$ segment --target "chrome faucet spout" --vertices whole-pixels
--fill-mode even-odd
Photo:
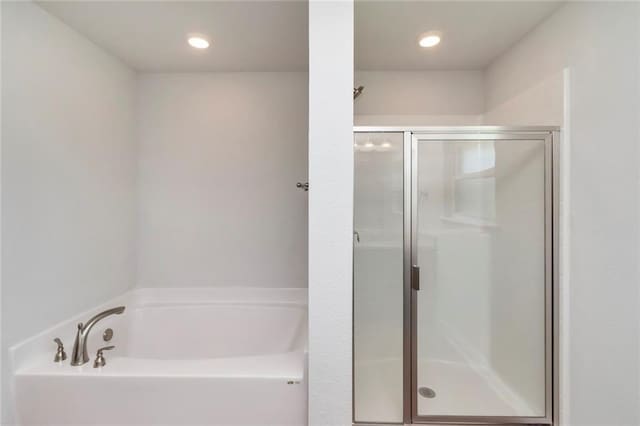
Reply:
[[[88,337],[91,330],[96,323],[105,318],[112,315],[122,314],[125,310],[124,306],[118,307],[106,310],[97,314],[88,320],[86,324],[80,323],[78,325],[72,354],[71,365],[76,366],[83,365],[89,361],[87,346]]]

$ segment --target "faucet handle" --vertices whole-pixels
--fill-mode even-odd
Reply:
[[[53,341],[58,345],[57,350],[54,358],[54,362],[58,363],[63,361],[66,360],[67,356],[64,350],[63,342],[58,338],[56,337]]]
[[[109,346],[103,347],[98,349],[96,355],[96,359],[95,359],[93,367],[95,368],[102,367],[106,365],[106,361],[103,354],[103,351],[107,350],[111,350],[115,348],[114,344]]]

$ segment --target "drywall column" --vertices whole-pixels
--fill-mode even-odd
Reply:
[[[309,268],[309,426],[339,426],[351,424],[351,404],[352,286],[353,165],[352,132],[353,103],[352,96],[353,72],[353,4],[352,0],[331,2],[312,0],[309,6]]]

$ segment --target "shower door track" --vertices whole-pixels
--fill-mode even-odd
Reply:
[[[356,126],[353,133],[403,133],[403,305],[403,424],[474,425],[538,424],[542,425],[557,424],[559,409],[559,385],[558,362],[559,358],[558,323],[558,289],[559,193],[558,176],[560,128],[550,126],[457,126],[399,127]],[[416,232],[417,203],[413,202],[417,188],[417,139],[452,140],[513,140],[528,139],[544,140],[545,147],[544,182],[545,274],[545,416],[537,417],[513,416],[475,416],[443,415],[431,416],[417,415],[417,315],[416,278],[413,269],[417,259]]]

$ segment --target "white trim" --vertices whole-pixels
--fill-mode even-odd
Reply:
[[[0,313],[0,424],[2,424],[7,416],[3,409],[3,404],[5,397],[2,390],[4,388],[3,373],[4,366],[3,361],[4,350],[5,348],[2,337],[2,316]],[[2,300],[2,258],[3,260],[2,251],[2,227],[0,226],[0,310],[1,312]],[[1,182],[2,171],[0,166],[0,224],[2,223],[2,205],[1,201],[2,197],[2,180]],[[1,134],[4,133],[0,131],[0,164],[2,164],[2,138]],[[0,102],[0,129],[3,129],[2,124],[2,110],[1,106],[2,102]],[[2,93],[2,77],[1,66],[0,69],[0,93]],[[0,7],[0,24],[2,21],[2,7]],[[1,47],[2,43],[0,43],[0,57],[2,57],[2,49]]]
[[[570,82],[571,72],[569,68],[564,68],[563,73],[564,86],[563,99],[563,127],[560,146],[560,164],[559,189],[560,193],[559,210],[559,287],[560,291],[559,304],[559,393],[558,397],[559,405],[559,425],[564,426],[570,425],[570,334],[570,213],[571,209],[570,204],[571,149],[570,90]]]

